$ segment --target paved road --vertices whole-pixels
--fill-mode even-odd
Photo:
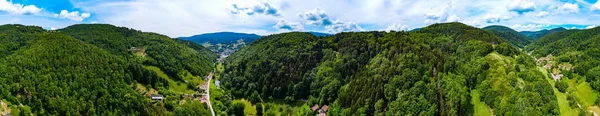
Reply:
[[[208,76],[208,80],[207,93],[207,97],[208,101],[207,99],[208,102],[207,102],[211,112],[212,116],[216,116],[210,101],[210,84],[212,83],[211,81],[213,74],[213,72],[211,72]]]

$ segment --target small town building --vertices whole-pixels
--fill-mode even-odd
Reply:
[[[220,88],[220,81],[219,80],[215,80],[215,85]]]
[[[328,109],[328,106],[327,105],[323,105],[320,111],[320,113],[326,113]]]
[[[316,104],[311,108],[313,112],[319,109],[319,105],[317,104]]]
[[[184,99],[190,99],[191,97],[192,96],[188,94],[184,94],[183,98],[184,96]]]
[[[152,94],[151,97],[152,100],[163,100],[163,96],[159,94]]]

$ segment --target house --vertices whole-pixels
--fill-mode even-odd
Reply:
[[[215,80],[215,84],[219,89],[220,87],[220,81],[219,80]]]
[[[208,101],[207,97],[205,96],[203,96],[200,101],[202,102],[200,103],[207,103]]]
[[[319,109],[319,108],[318,104],[316,104],[311,108],[313,112]]]
[[[137,51],[141,49],[134,47],[132,47],[128,50],[131,51]]]
[[[184,94],[183,98],[184,96],[184,99],[190,99],[191,97],[192,96],[188,94]]]
[[[163,100],[163,96],[159,94],[152,94],[151,97],[152,100]]]
[[[318,112],[322,113],[326,113],[328,109],[328,106],[327,105],[323,105],[320,111]]]
[[[552,68],[551,67],[551,65],[550,64],[546,64],[544,67],[548,69]]]
[[[556,81],[561,79],[564,75],[563,74],[559,74],[555,75],[553,73],[553,79]]]
[[[207,86],[205,85],[201,85],[200,88],[202,90],[206,90],[207,88]]]

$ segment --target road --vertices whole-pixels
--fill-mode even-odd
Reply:
[[[210,84],[212,83],[211,81],[213,74],[213,72],[212,72],[208,75],[208,79],[207,92],[207,102],[212,115],[212,116],[216,116],[212,106],[211,104],[210,97]]]

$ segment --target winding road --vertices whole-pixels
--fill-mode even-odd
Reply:
[[[213,74],[213,72],[212,72],[208,75],[207,79],[208,78],[207,93],[207,103],[211,112],[212,116],[216,116],[212,106],[211,104],[210,97],[210,84],[213,82],[211,82]]]

